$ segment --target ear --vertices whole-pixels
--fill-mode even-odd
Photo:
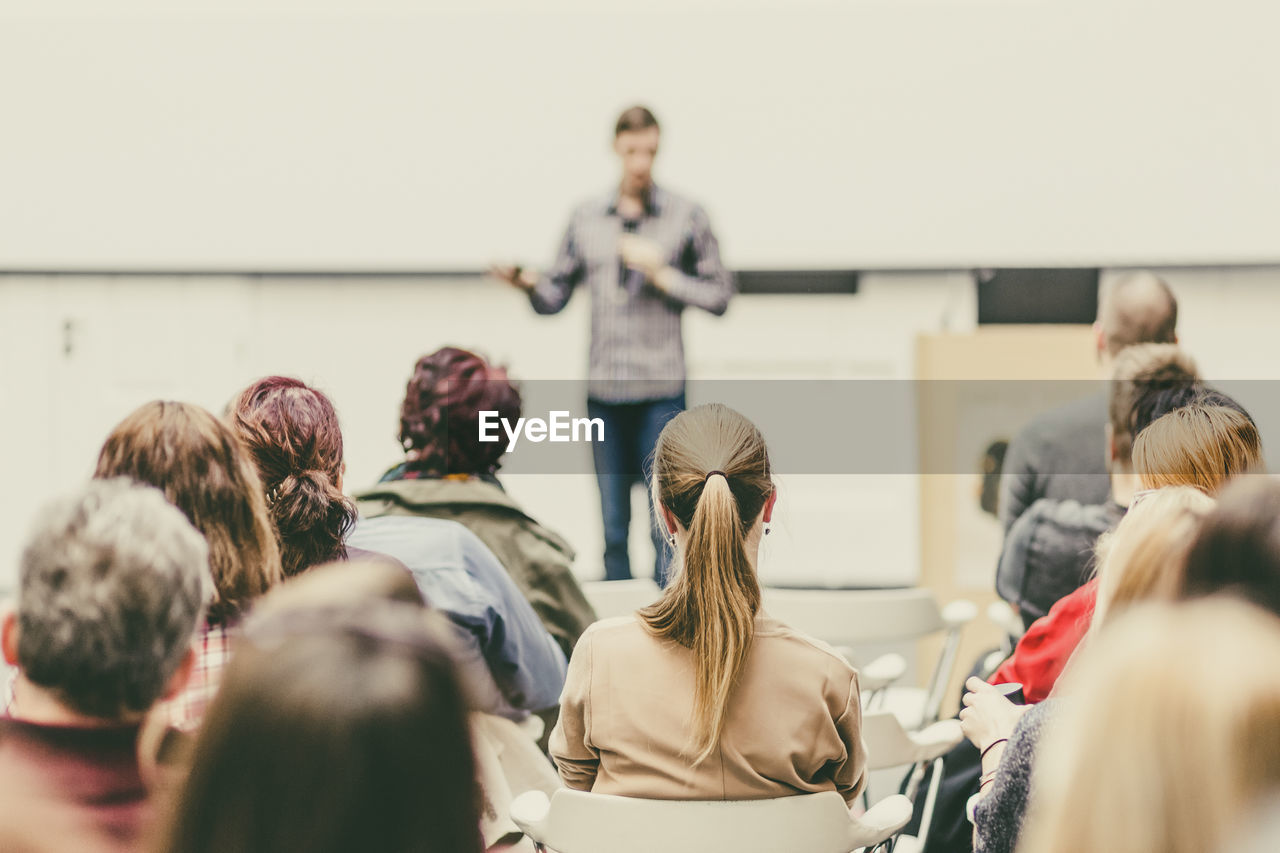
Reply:
[[[678,524],[676,518],[669,508],[662,504],[659,504],[660,511],[664,522],[665,531],[668,536],[674,535],[678,529]]]
[[[194,648],[189,647],[178,666],[166,685],[163,696],[166,701],[178,695],[186,686],[195,667],[196,655]]]
[[[16,611],[11,602],[6,602],[0,610],[0,648],[2,648],[5,663],[11,666],[18,666],[18,637],[19,631]]]
[[[1095,339],[1095,348],[1097,353],[1100,357],[1107,351],[1106,334],[1100,321],[1096,321],[1092,324],[1092,328]]]
[[[1105,433],[1108,455],[1107,459],[1113,463],[1116,459],[1116,447],[1113,426],[1109,423],[1105,425]]]
[[[343,483],[347,465],[344,460],[338,473],[337,479],[335,484],[337,491],[342,492],[343,490]]]
[[[776,487],[770,494],[764,505],[762,520],[767,523],[771,521],[772,514],[778,495]]]

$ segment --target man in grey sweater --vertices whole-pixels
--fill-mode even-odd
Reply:
[[[1101,504],[1107,501],[1110,484],[1106,466],[1107,448],[1104,430],[1107,419],[1107,392],[1102,388],[1097,393],[1042,414],[1026,426],[1012,441],[1005,458],[999,506],[1000,517],[1007,531],[1026,509],[1041,498],[1072,499],[1087,505]],[[1098,318],[1094,325],[1097,354],[1102,376],[1109,376],[1114,358],[1127,347],[1141,343],[1176,343],[1177,302],[1167,283],[1149,272],[1134,272],[1101,289]]]

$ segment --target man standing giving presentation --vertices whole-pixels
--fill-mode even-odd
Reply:
[[[704,210],[698,204],[653,184],[652,169],[659,147],[660,128],[649,109],[638,105],[623,112],[615,126],[614,149],[622,163],[620,186],[575,208],[551,270],[542,274],[520,266],[493,267],[492,274],[526,291],[535,312],[552,315],[565,307],[575,287],[585,282],[591,293],[591,325],[588,388],[588,416],[603,419],[605,440],[592,444],[604,522],[606,579],[631,578],[628,545],[632,486],[647,481],[646,461],[664,424],[685,407],[685,369],[680,314],[689,305],[722,315],[735,289],[734,279],[721,263],[718,245]],[[655,579],[664,586],[671,549],[650,512],[650,528],[656,552]]]

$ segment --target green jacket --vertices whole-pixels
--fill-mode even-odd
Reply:
[[[386,515],[422,516],[457,521],[471,530],[496,556],[532,606],[546,628],[569,657],[580,635],[597,618],[570,569],[575,553],[566,541],[531,518],[497,485],[474,477],[463,480],[433,478],[384,481],[356,497],[361,516],[370,518]]]

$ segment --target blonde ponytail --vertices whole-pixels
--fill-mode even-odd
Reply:
[[[691,650],[695,669],[693,730],[694,764],[702,763],[718,746],[731,693],[750,650],[756,614],[760,606],[760,589],[746,545],[748,533],[773,489],[766,447],[758,430],[739,413],[715,403],[684,412],[666,425],[655,449],[653,487],[659,504],[669,510],[688,531],[680,566],[660,601],[639,612],[641,621],[654,636],[675,641]]]

